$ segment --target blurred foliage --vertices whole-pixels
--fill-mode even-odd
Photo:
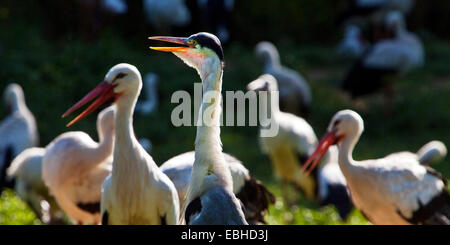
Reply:
[[[301,72],[311,85],[314,101],[310,121],[319,138],[323,133],[330,119],[337,110],[348,108],[358,111],[365,120],[365,131],[355,151],[355,159],[377,158],[396,151],[408,150],[415,151],[430,140],[438,139],[450,146],[450,42],[438,39],[434,35],[449,35],[438,32],[430,34],[432,30],[440,30],[438,25],[431,27],[425,22],[414,22],[416,28],[429,28],[430,32],[421,31],[421,35],[426,41],[427,61],[425,67],[397,80],[395,85],[394,116],[390,118],[383,115],[383,97],[379,94],[364,99],[365,106],[356,107],[337,89],[344,73],[350,64],[336,57],[332,43],[339,34],[332,22],[336,15],[334,10],[343,8],[345,1],[306,0],[292,1],[262,1],[236,1],[233,31],[234,41],[225,47],[225,69],[223,90],[245,90],[246,84],[260,75],[262,71],[261,65],[254,56],[252,44],[261,39],[273,40],[278,45],[282,61],[285,65]],[[0,3],[0,29],[5,31],[0,32],[0,92],[11,82],[18,82],[24,89],[27,103],[37,120],[42,146],[46,145],[58,135],[69,130],[83,130],[97,140],[95,125],[95,113],[68,129],[64,125],[72,118],[60,119],[61,114],[100,82],[110,67],[123,61],[135,65],[142,73],[155,72],[160,76],[159,90],[160,106],[156,112],[147,116],[137,114],[133,117],[136,136],[150,138],[153,144],[152,156],[158,164],[180,153],[194,149],[195,127],[175,127],[169,123],[172,109],[178,104],[170,104],[171,94],[177,90],[185,90],[193,94],[193,82],[201,82],[196,72],[172,55],[150,51],[147,31],[123,23],[107,27],[92,40],[74,31],[70,31],[55,39],[48,31],[37,1],[25,0],[21,1],[5,0]],[[279,202],[271,208],[268,217],[269,224],[340,224],[334,208],[321,208],[302,199],[297,208],[291,210],[284,207],[280,193],[280,187],[268,158],[260,153],[257,141],[258,129],[254,127],[222,127],[222,139],[224,151],[234,155],[243,161],[255,177],[259,178],[277,195]],[[0,198],[0,224],[29,224],[37,222],[25,204],[9,191]],[[367,224],[359,212],[355,211],[345,224]],[[448,178],[450,174],[449,157],[444,162],[434,167]],[[426,18],[427,14],[417,14],[424,9],[418,9],[411,15]],[[433,5],[439,2],[448,7],[447,1],[426,1]],[[437,12],[435,16],[448,24],[448,16],[439,17]],[[0,105],[0,118],[4,118],[5,110]]]
[[[39,220],[37,219],[34,213],[24,202],[14,195],[13,191],[9,190],[5,190],[0,195],[0,224],[9,225],[33,225],[40,224]]]

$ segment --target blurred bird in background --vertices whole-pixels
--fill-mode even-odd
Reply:
[[[281,65],[280,56],[276,47],[272,43],[264,41],[257,44],[255,50],[256,57],[264,64],[263,72],[274,76],[278,84],[280,102],[279,104],[282,111],[288,112],[307,119],[312,102],[312,96],[310,88],[306,80],[297,72]]]
[[[27,148],[38,146],[39,139],[36,122],[33,115],[26,105],[24,93],[21,86],[15,83],[12,83],[7,86],[3,94],[3,96],[7,109],[7,117],[0,122],[0,192],[4,187],[13,188],[14,184],[6,179],[7,170],[14,158]]]

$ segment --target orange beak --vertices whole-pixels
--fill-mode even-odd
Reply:
[[[114,92],[115,85],[112,85],[106,81],[103,81],[83,98],[63,114],[62,117],[63,118],[70,114],[74,111],[81,107],[98,96],[98,98],[86,109],[74,119],[66,125],[68,127],[79,121],[93,112],[99,107],[110,99],[118,95]]]
[[[343,136],[336,136],[336,131],[332,131],[325,134],[320,141],[316,149],[303,166],[302,168],[302,172],[303,172],[307,171],[305,176],[308,176],[317,166],[320,161],[327,151],[330,146],[341,140]]]
[[[155,37],[151,37],[147,38],[150,40],[154,40],[166,42],[170,43],[181,44],[185,46],[173,47],[150,47],[150,49],[167,52],[186,52],[189,48],[193,48],[192,46],[187,43],[187,38],[176,37],[160,36],[153,36]]]

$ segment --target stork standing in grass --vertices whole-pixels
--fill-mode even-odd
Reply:
[[[112,162],[112,155],[114,140],[114,121],[115,107],[109,107],[100,113],[97,120],[97,129],[99,136],[99,143],[93,141],[90,136],[81,131],[67,132],[57,137],[46,147],[42,165],[42,177],[51,194],[52,194],[63,211],[78,224],[100,224],[100,210],[101,188],[103,182],[111,172]]]
[[[8,168],[15,157],[27,148],[37,146],[39,140],[35,118],[26,105],[23,91],[20,85],[14,83],[7,86],[4,93],[4,97],[7,108],[8,115],[0,124],[0,192],[3,187],[13,187],[13,183],[6,180],[6,173]]]
[[[322,139],[315,152],[304,166],[310,172],[316,165],[327,149],[333,144],[337,144],[339,151],[339,165],[346,179],[354,204],[366,217],[372,224],[384,225],[425,224],[425,225],[440,224],[450,225],[450,195],[447,189],[447,181],[442,175],[431,168],[421,164],[420,157],[416,154],[402,152],[389,155],[383,158],[360,161],[355,161],[352,156],[353,150],[364,129],[363,119],[355,112],[350,110],[343,110],[335,114],[328,127],[326,135]]]
[[[303,193],[308,200],[317,201],[325,205],[332,204],[337,208],[342,218],[346,217],[352,209],[352,205],[347,191],[345,179],[339,169],[332,164],[337,162],[337,155],[335,149],[331,149],[322,168],[311,176],[307,176],[301,171],[301,167],[312,153],[318,142],[313,129],[304,119],[291,114],[279,111],[278,102],[272,93],[277,90],[277,82],[273,76],[267,74],[262,76],[247,85],[247,89],[253,91],[268,91],[267,96],[260,96],[259,100],[265,100],[264,104],[267,106],[271,116],[271,123],[277,124],[279,129],[278,134],[272,137],[260,137],[260,144],[263,152],[269,155],[274,166],[277,174],[281,178],[283,185],[283,192],[284,198],[288,205],[294,204],[287,192],[288,184],[292,184]]]
[[[264,65],[264,72],[273,75],[276,79],[278,84],[281,110],[300,116],[305,117],[309,114],[310,107],[312,102],[312,97],[311,90],[306,80],[297,72],[281,65],[280,58],[277,48],[271,42],[259,42],[255,49],[256,56],[261,59]]]
[[[150,47],[156,50],[171,52],[184,61],[187,65],[196,69],[202,80],[204,94],[199,112],[199,119],[195,144],[195,161],[192,168],[192,174],[181,214],[180,222],[188,224],[203,224],[242,225],[247,224],[241,204],[233,192],[233,180],[222,150],[220,135],[221,95],[224,54],[219,39],[214,35],[207,33],[197,33],[187,38],[165,37],[149,37],[153,40],[157,40],[179,44],[179,47]]]
[[[393,99],[392,82],[388,81],[388,78],[393,75],[400,75],[422,66],[424,62],[424,52],[422,43],[415,35],[407,31],[403,15],[399,12],[391,12],[386,18],[386,24],[388,28],[395,36],[391,39],[387,39],[379,42],[373,45],[350,70],[347,74],[343,82],[342,87],[345,91],[349,92],[352,98],[356,98],[368,94],[372,93],[380,89],[384,89],[386,97],[386,105],[390,108]]]
[[[245,217],[249,224],[265,224],[264,216],[268,209],[269,205],[275,203],[275,196],[258,180],[251,176],[248,169],[236,158],[228,154],[224,153],[226,162],[227,162],[233,179],[233,191],[238,199],[242,202],[245,208]],[[186,195],[190,180],[193,164],[195,161],[195,152],[191,151],[176,156],[168,160],[159,167],[173,182],[177,189],[180,200],[183,200],[184,196]],[[184,203],[180,201],[180,206],[182,207]]]
[[[102,83],[66,112],[63,116],[66,116],[98,96],[92,104],[68,125],[71,125],[94,111],[108,100],[113,99],[117,108],[115,119],[115,137],[112,167],[112,173],[103,184],[101,199],[102,224],[120,225],[131,224],[137,225],[142,224],[156,225],[165,224],[176,224],[179,216],[179,199],[174,185],[169,179],[158,167],[152,158],[138,142],[135,136],[133,126],[133,112],[142,87],[142,81],[141,74],[135,66],[122,63],[111,68]]]

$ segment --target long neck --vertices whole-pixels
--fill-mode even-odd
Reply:
[[[114,144],[114,130],[111,126],[111,128],[100,128],[100,127],[96,130],[98,130],[99,138],[99,144],[97,150],[98,150],[98,154],[102,156],[105,159],[109,157],[112,153]]]
[[[16,96],[14,100],[12,102],[11,100],[10,107],[11,113],[22,112],[28,111],[28,109],[25,103],[25,101],[23,97]]]
[[[272,70],[276,70],[280,68],[281,66],[280,60],[278,55],[272,54],[265,60],[264,65],[264,69],[266,72]]]
[[[354,170],[354,166],[358,163],[354,161],[352,156],[353,150],[358,140],[359,140],[360,134],[356,133],[349,135],[347,135],[344,139],[338,146],[339,150],[339,154],[338,158],[339,164],[344,174],[348,174]]]
[[[136,103],[137,97],[127,96],[122,96],[116,101],[117,107],[116,115],[115,120],[115,143],[114,150],[113,173],[113,177],[121,173],[125,173],[129,171],[135,164],[132,162],[126,161],[132,157],[128,155],[135,151],[136,141],[134,132],[133,127],[133,111]]]
[[[196,159],[200,159],[204,162],[211,163],[217,156],[222,154],[222,148],[220,136],[221,94],[222,80],[222,68],[220,67],[213,72],[206,74],[201,74],[203,86],[203,96],[198,118],[196,139],[195,141]]]

